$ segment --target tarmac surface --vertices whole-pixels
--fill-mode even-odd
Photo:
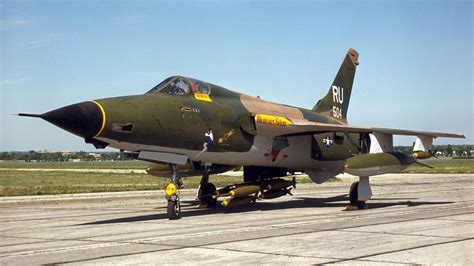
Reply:
[[[349,179],[320,185],[308,184],[297,186],[293,195],[239,207],[204,209],[196,209],[195,190],[182,190],[183,219],[171,221],[166,218],[166,204],[162,191],[130,192],[0,198],[0,265],[66,264],[300,264],[340,263],[345,264],[474,264],[474,175],[462,174],[449,175],[445,174],[431,175],[398,174],[371,178],[374,195],[367,210],[357,211],[343,211],[348,201],[347,192],[351,183]]]

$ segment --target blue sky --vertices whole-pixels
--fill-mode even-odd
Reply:
[[[0,5],[0,42],[1,46],[0,93],[0,150],[93,150],[92,146],[84,144],[83,140],[41,120],[12,116],[19,112],[42,113],[68,104],[99,98],[143,93],[168,76],[177,74],[197,78],[272,101],[309,108],[326,93],[348,48],[353,47],[360,53],[360,63],[356,76],[348,114],[349,122],[358,125],[439,131],[466,134],[466,140],[438,139],[435,144],[473,143],[473,10],[472,1],[218,1],[2,1]],[[396,144],[410,145],[414,138],[396,138]]]

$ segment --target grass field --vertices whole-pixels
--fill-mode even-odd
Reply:
[[[416,164],[412,165],[402,172],[405,173],[474,173],[474,159],[461,159],[439,158],[433,158],[429,159],[420,161],[422,163],[434,167],[432,169],[425,167]]]
[[[94,173],[70,172],[60,171],[63,169],[146,169],[149,163],[136,161],[124,162],[87,162],[71,163],[65,162],[31,163],[7,161],[9,162],[0,162],[0,196],[38,195],[49,194],[100,192],[144,190],[149,190],[162,189],[168,183],[168,179],[155,177],[146,174],[130,173],[126,174],[118,173]],[[464,159],[453,160],[451,159],[430,159],[422,162],[435,167],[434,169],[418,166],[411,166],[403,172],[407,173],[474,173],[474,160]],[[217,187],[221,187],[231,184],[242,182],[242,177],[236,176],[211,176],[211,180]],[[186,188],[197,188],[201,177],[191,177],[183,179]],[[27,168],[58,169],[50,171],[19,171],[16,169],[25,169]],[[312,182],[307,176],[297,176],[297,183],[307,183]]]
[[[36,168],[59,169],[146,169],[151,163],[140,161],[126,161],[104,162],[85,162],[87,161],[81,162],[35,162],[13,161],[4,161],[0,163],[0,168],[10,168],[14,169],[23,168]]]
[[[37,195],[67,194],[74,193],[107,192],[163,189],[168,183],[170,179],[156,177],[145,174],[133,173],[101,173],[79,172],[68,172],[59,170],[45,171],[20,171],[13,168],[0,170],[0,197],[10,196]],[[238,176],[214,175],[209,178],[217,187],[221,187],[242,182],[242,177]],[[198,188],[201,177],[188,177],[182,179],[186,188]],[[312,181],[306,176],[297,176],[297,183],[308,183]],[[56,168],[52,167],[48,164],[43,165],[45,169],[65,169],[64,165]],[[123,169],[122,165],[114,169]],[[42,168],[38,166],[29,168]]]
[[[169,181],[168,179],[155,177],[144,174],[128,174],[106,173],[87,173],[58,171],[38,172],[7,170],[2,170],[0,173],[0,196],[38,195],[49,194],[81,193],[98,192],[124,191],[143,190],[151,190],[162,189]],[[241,182],[241,178],[233,176],[220,176],[211,179],[218,186],[222,186],[234,183]],[[200,177],[191,177],[183,180],[187,188],[195,188],[199,185]]]

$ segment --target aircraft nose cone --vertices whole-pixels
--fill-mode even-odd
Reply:
[[[63,107],[43,114],[42,113],[41,118],[59,127],[76,135],[86,138],[93,137],[99,133],[103,125],[104,118],[101,108],[94,102],[83,102]]]

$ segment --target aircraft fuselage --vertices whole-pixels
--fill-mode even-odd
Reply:
[[[114,148],[136,152],[144,150],[184,154],[194,161],[234,165],[246,165],[284,167],[295,171],[314,170],[330,168],[341,172],[345,159],[360,153],[359,134],[339,134],[331,132],[318,134],[275,138],[257,134],[255,126],[254,114],[270,114],[295,119],[324,123],[340,123],[332,119],[305,109],[271,103],[256,97],[241,94],[210,84],[211,94],[206,99],[200,99],[193,94],[149,93],[141,95],[101,99],[94,101],[104,111],[105,123],[101,129],[93,138],[104,142]],[[202,151],[206,145],[206,152]],[[211,140],[209,134],[213,134]]]

